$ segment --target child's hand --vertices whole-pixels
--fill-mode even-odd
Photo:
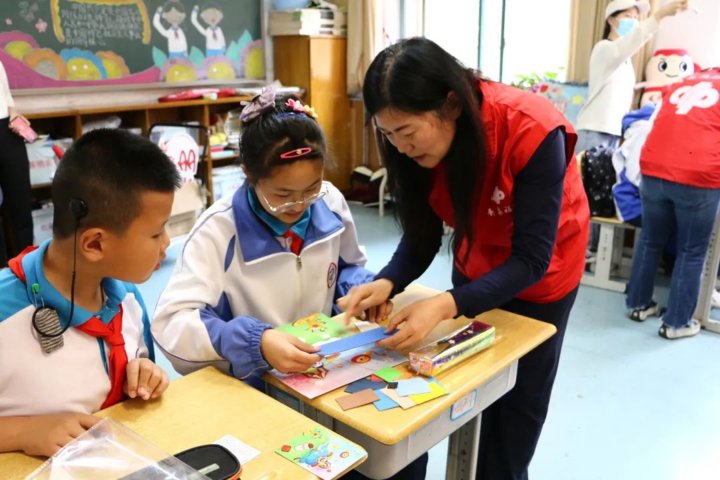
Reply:
[[[144,400],[154,399],[160,396],[167,388],[169,384],[168,378],[165,372],[153,362],[146,358],[137,358],[128,362],[124,391],[132,398],[139,397]]]
[[[69,442],[83,433],[102,419],[91,415],[76,413],[65,413],[63,414],[46,415],[26,417],[27,422],[23,427],[23,435],[22,448],[25,454],[49,457],[53,455]]]
[[[268,329],[263,334],[261,340],[261,352],[266,361],[274,368],[283,373],[300,372],[306,370],[321,360],[320,355],[315,354],[320,348],[308,344],[290,334],[272,329]]]

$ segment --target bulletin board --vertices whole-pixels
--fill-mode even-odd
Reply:
[[[156,84],[161,83],[229,83],[245,79],[261,79],[265,77],[264,53],[261,26],[262,0],[14,0],[0,2],[0,59],[8,75],[11,89],[24,89]]]

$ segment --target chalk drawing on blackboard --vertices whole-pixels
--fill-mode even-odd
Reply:
[[[65,62],[63,58],[51,49],[47,48],[38,48],[25,55],[22,60],[30,69],[44,76],[54,80],[65,80],[67,77],[67,70]]]
[[[62,5],[62,13],[60,0],[51,0],[50,6],[54,33],[58,41],[71,47],[88,48],[104,46],[107,38],[122,38],[130,40],[141,40],[143,44],[149,44],[151,34],[149,24],[148,12],[143,0],[114,0],[111,4],[105,0],[76,0]]]
[[[206,43],[206,56],[208,57],[221,55],[225,54],[226,43],[223,31],[219,24],[225,16],[218,5],[212,2],[208,2],[203,5],[202,9],[196,5],[192,8],[191,21],[195,28],[205,37]],[[198,15],[207,25],[207,27],[203,26],[198,19]]]
[[[153,25],[158,32],[167,39],[168,45],[168,58],[170,59],[187,57],[187,42],[185,34],[181,26],[186,17],[185,6],[178,0],[167,0],[164,5],[157,8],[153,18]],[[164,27],[161,18],[171,25],[168,27]]]
[[[0,18],[10,31],[0,32],[0,58],[8,74],[11,88],[43,88],[97,85],[152,84],[160,81],[190,83],[199,80],[210,80],[214,82],[230,82],[240,78],[261,79],[265,77],[263,41],[252,36],[260,32],[260,0],[23,0],[9,10],[0,2]],[[185,38],[183,55],[171,55],[169,39],[153,27],[154,15],[160,6],[159,24],[170,33],[175,25]]]
[[[60,55],[65,62],[67,70],[67,79],[80,81],[93,80],[101,80],[107,78],[107,74],[100,58],[91,52],[86,50],[73,48],[71,49],[65,49],[61,50]]]

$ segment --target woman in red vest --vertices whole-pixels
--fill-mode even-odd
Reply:
[[[699,333],[702,325],[693,317],[701,284],[701,277],[720,201],[720,69],[715,68],[694,74],[676,83],[667,86],[663,93],[662,102],[640,156],[642,212],[642,230],[633,261],[626,301],[629,318],[638,322],[646,320],[650,316],[662,316],[662,323],[657,333],[667,340],[693,336]],[[666,312],[652,299],[659,256],[673,231],[677,231],[677,255],[675,259]]]
[[[391,329],[404,322],[399,332],[379,344],[402,350],[417,346],[439,322],[460,315],[472,317],[497,307],[554,324],[558,333],[520,360],[515,388],[483,413],[477,478],[506,480],[525,478],[546,414],[567,321],[584,268],[590,213],[573,151],[577,135],[565,118],[544,98],[479,76],[433,42],[423,38],[411,38],[386,48],[375,58],[366,74],[363,95],[368,118],[376,127],[381,154],[387,167],[403,235],[393,258],[372,283],[357,287],[337,303],[351,315],[366,313],[371,321],[380,319],[386,301],[426,271],[441,246],[444,222],[454,228],[451,247],[454,257],[452,289],[403,309],[390,320]]]

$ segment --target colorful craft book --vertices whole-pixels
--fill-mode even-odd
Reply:
[[[311,431],[301,434],[275,450],[276,453],[305,469],[324,480],[334,479],[347,472],[354,464],[367,455],[364,451],[355,446],[338,436],[322,428],[316,428]]]
[[[410,369],[418,373],[429,377],[434,376],[472,356],[491,345],[495,338],[495,327],[478,321],[473,321],[472,323],[453,333],[409,354],[410,364]]]
[[[277,327],[277,330],[285,332],[297,337],[309,344],[313,344],[326,341],[337,338],[346,334],[348,328],[322,313],[316,313],[287,324]]]

